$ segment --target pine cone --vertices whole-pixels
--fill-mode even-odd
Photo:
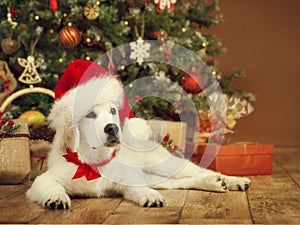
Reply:
[[[43,126],[33,129],[35,128],[31,128],[29,129],[30,135],[30,139],[35,140],[43,140],[47,141],[52,142],[55,134],[55,131],[52,129],[47,125],[43,125]]]

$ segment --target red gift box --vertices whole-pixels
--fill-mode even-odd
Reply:
[[[227,175],[267,175],[272,174],[272,158],[273,150],[274,146],[269,144],[240,144],[220,145],[207,144],[202,144],[195,147],[191,160],[198,165],[220,172]]]

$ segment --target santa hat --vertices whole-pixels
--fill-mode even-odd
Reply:
[[[114,76],[110,74],[101,66],[94,62],[83,60],[75,60],[69,64],[64,73],[60,78],[55,87],[55,101],[49,115],[49,119],[55,129],[62,126],[67,125],[71,126],[71,124],[78,121],[90,110],[96,105],[106,102],[113,101],[118,106],[121,120],[122,121],[127,117],[134,117],[131,111],[124,93],[121,82]]]

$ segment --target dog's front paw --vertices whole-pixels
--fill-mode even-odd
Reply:
[[[165,200],[163,196],[157,191],[153,189],[148,189],[148,190],[140,194],[138,202],[139,205],[145,207],[163,207],[165,204]]]
[[[208,191],[223,192],[225,192],[227,189],[227,185],[226,181],[222,176],[218,174],[213,174],[215,175],[209,175],[204,177],[200,179],[198,179],[200,189]]]
[[[66,193],[62,192],[55,192],[50,194],[44,198],[45,200],[43,204],[46,208],[51,209],[60,210],[64,210],[69,209],[71,205],[71,201],[69,197]]]
[[[225,180],[227,184],[228,190],[233,191],[244,191],[248,190],[251,184],[251,180],[247,178],[243,177],[231,177],[229,176],[225,178]]]

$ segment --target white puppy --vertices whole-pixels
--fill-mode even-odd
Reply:
[[[72,89],[61,98],[56,101],[49,116],[52,126],[56,131],[52,149],[48,161],[48,170],[43,174],[37,177],[31,187],[27,192],[27,196],[31,201],[39,203],[48,208],[55,209],[68,209],[71,205],[70,195],[88,197],[105,197],[114,194],[120,194],[126,199],[134,202],[141,206],[150,207],[162,207],[165,203],[165,199],[155,188],[172,189],[176,188],[193,189],[221,192],[228,190],[246,190],[250,185],[250,179],[227,176],[202,168],[185,159],[176,158],[160,145],[150,140],[149,128],[146,121],[136,118],[126,120],[121,128],[118,112],[122,105],[122,87],[119,81],[111,76],[93,79]]]

